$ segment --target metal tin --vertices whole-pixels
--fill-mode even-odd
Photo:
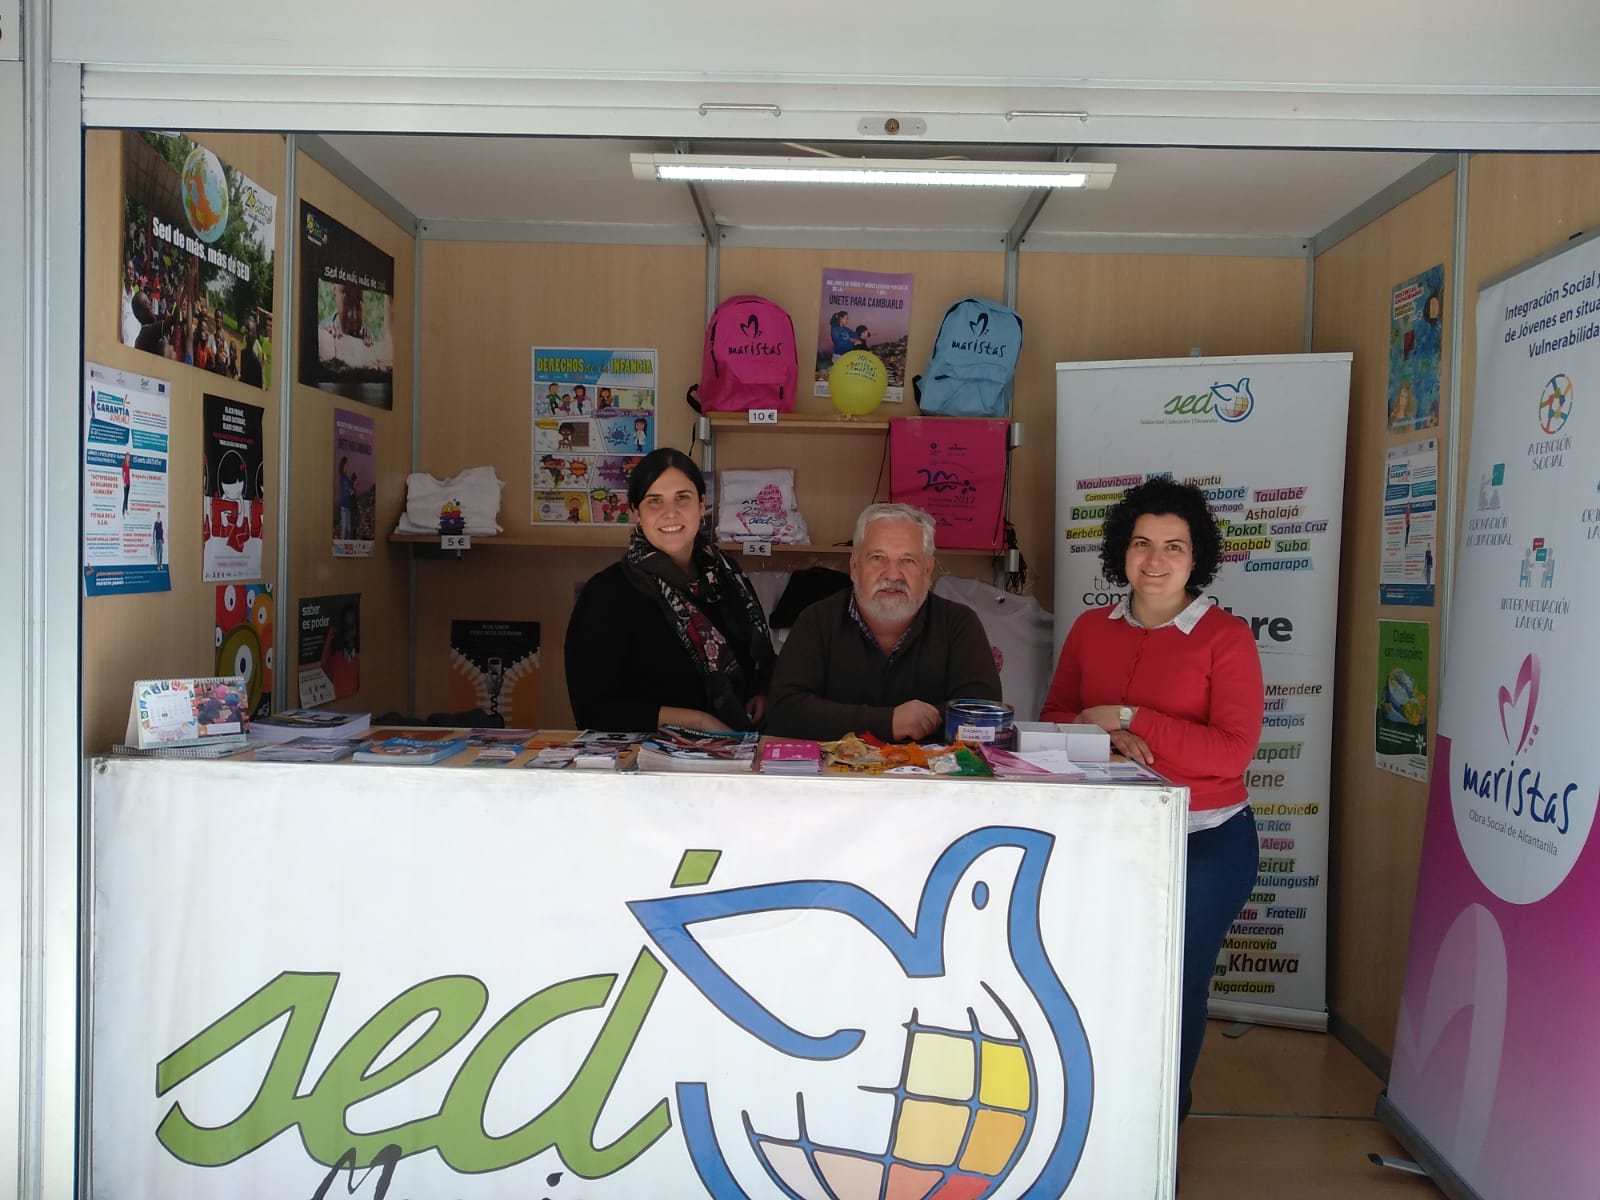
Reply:
[[[959,699],[950,701],[946,708],[945,735],[947,741],[962,741],[972,744],[992,744],[1001,749],[1012,748],[1015,742],[1014,711],[1010,704],[976,699]]]

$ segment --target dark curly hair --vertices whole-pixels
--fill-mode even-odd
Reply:
[[[1119,588],[1128,586],[1125,564],[1136,521],[1142,515],[1175,515],[1183,518],[1189,527],[1194,564],[1186,586],[1190,593],[1197,594],[1214,580],[1219,564],[1222,538],[1216,519],[1203,492],[1196,486],[1179,482],[1167,477],[1156,477],[1130,488],[1106,516],[1101,554],[1102,569],[1106,579]]]

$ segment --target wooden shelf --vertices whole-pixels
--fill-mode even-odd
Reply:
[[[723,434],[739,432],[768,433],[779,431],[794,433],[873,434],[887,434],[889,423],[887,419],[850,419],[840,415],[819,415],[795,413],[778,413],[778,425],[749,423],[748,414],[741,412],[714,412],[709,415],[713,430]]]
[[[534,526],[522,532],[491,535],[471,535],[471,549],[494,546],[533,547],[618,548],[627,544],[632,527],[628,524],[606,525],[574,525]],[[415,535],[391,534],[390,543],[429,546],[438,549],[440,538],[438,534]]]
[[[771,547],[772,555],[849,555],[853,550],[853,546],[824,544],[789,544],[773,543]],[[996,558],[1004,552],[979,549],[966,549],[946,548],[936,550],[935,557],[961,557]],[[719,548],[726,553],[744,558],[742,544],[738,542],[718,542]]]

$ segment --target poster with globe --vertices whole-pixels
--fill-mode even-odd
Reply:
[[[270,384],[276,197],[211,151],[181,134],[128,130],[123,137],[125,212],[119,336],[123,344],[263,389]]]

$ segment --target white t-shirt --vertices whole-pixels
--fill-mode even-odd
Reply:
[[[1051,658],[1053,634],[1052,616],[1034,598],[1006,592],[980,580],[943,575],[934,586],[935,594],[967,605],[979,615],[994,653],[1000,676],[1004,701],[1013,707],[1016,721],[1037,720],[1054,667]]]

